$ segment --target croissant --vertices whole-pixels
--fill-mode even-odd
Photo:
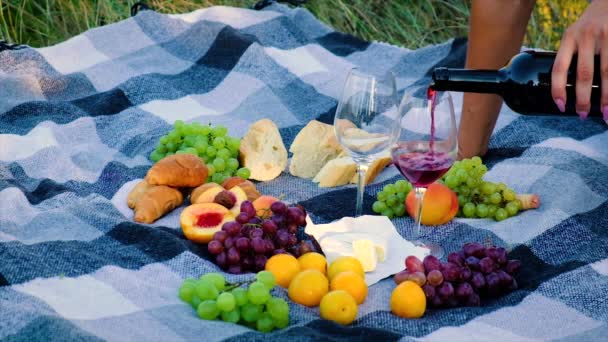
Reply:
[[[162,159],[152,166],[148,172],[145,178],[148,183],[152,185],[165,185],[173,187],[196,187],[204,183],[208,176],[208,170],[204,162],[197,156],[190,154],[175,154]]]
[[[137,184],[131,191],[128,196],[127,201],[128,207],[132,209],[135,208],[135,205],[137,201],[148,189],[152,187],[146,180],[143,180]]]
[[[151,186],[148,190],[143,193],[135,203],[134,214],[134,221],[142,223],[152,223],[175,208],[182,204],[183,200],[183,195],[179,190],[166,186]]]

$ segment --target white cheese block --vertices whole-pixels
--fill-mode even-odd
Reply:
[[[384,238],[370,234],[345,232],[346,233],[337,233],[322,237],[319,243],[326,256],[328,263],[330,263],[339,256],[356,256],[353,246],[353,242],[357,240],[368,240],[374,245],[374,253],[376,256],[376,262],[382,262],[386,260],[387,242]]]
[[[359,239],[353,241],[352,244],[354,253],[354,257],[358,259],[361,263],[365,272],[371,272],[375,270],[377,263],[376,249],[372,241],[368,239]]]

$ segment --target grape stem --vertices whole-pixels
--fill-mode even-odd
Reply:
[[[230,291],[236,288],[240,287],[244,285],[249,285],[256,281],[257,280],[251,280],[253,281],[249,281],[238,283],[226,283],[226,285],[223,291],[225,292]]]

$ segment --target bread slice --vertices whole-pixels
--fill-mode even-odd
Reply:
[[[292,175],[303,178],[311,178],[315,177],[327,162],[337,157],[343,150],[336,138],[332,125],[325,124],[315,120],[312,120],[297,134],[289,150],[293,153],[290,165],[289,170]]]
[[[389,155],[382,155],[375,159],[371,164],[367,170],[365,180],[365,184],[370,184],[377,177],[379,173],[383,171],[385,167],[391,163],[392,159]],[[350,182],[350,183],[357,184],[358,182],[358,175],[355,173]]]
[[[326,163],[314,178],[313,182],[319,183],[319,187],[333,187],[348,184],[354,175],[356,177],[357,166],[350,156],[341,157],[333,159]]]
[[[281,137],[278,128],[274,122],[268,119],[263,119],[254,123],[241,141],[240,150],[240,162],[243,167],[247,167],[251,172],[250,178],[259,181],[268,181],[278,177],[287,165],[288,154]]]

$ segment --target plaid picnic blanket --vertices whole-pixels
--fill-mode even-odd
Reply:
[[[28,48],[0,52],[0,340],[17,341],[75,340],[160,341],[199,340],[317,340],[526,341],[606,341],[608,335],[608,133],[602,120],[581,121],[576,118],[524,117],[503,108],[486,161],[490,167],[486,179],[506,182],[517,191],[539,193],[543,206],[501,222],[458,219],[441,227],[424,229],[423,238],[440,243],[449,251],[459,249],[464,242],[488,240],[511,249],[511,257],[523,260],[519,290],[501,298],[483,302],[483,306],[429,311],[419,320],[400,319],[389,312],[389,298],[395,283],[390,278],[374,284],[353,325],[345,328],[319,318],[318,309],[291,304],[291,326],[271,334],[261,334],[242,326],[198,319],[191,308],[177,299],[177,289],[183,279],[219,269],[208,259],[206,248],[185,240],[178,223],[179,209],[152,225],[135,224],[125,196],[150,167],[149,154],[176,119],[226,125],[231,135],[241,136],[252,122],[265,117],[276,121],[287,147],[309,119],[331,123],[346,73],[353,65],[377,72],[392,70],[397,76],[400,93],[426,87],[433,66],[462,67],[467,43],[462,38],[412,51],[381,43],[369,43],[335,31],[317,21],[308,11],[274,4],[261,11],[222,7],[207,8],[183,15],[164,15],[145,10],[129,20],[91,30],[57,45],[39,49]],[[257,184],[262,193],[285,196],[287,202],[304,204],[315,223],[325,223],[354,213],[355,186],[322,189],[310,181],[283,174],[273,181]],[[366,189],[365,212],[370,213],[374,195],[383,185],[400,177],[391,167]],[[408,217],[393,220],[400,233],[407,238],[414,224]],[[252,279],[252,274],[226,277],[231,281]],[[277,288],[273,294],[287,298],[285,291]],[[462,96],[454,94],[459,109]]]

